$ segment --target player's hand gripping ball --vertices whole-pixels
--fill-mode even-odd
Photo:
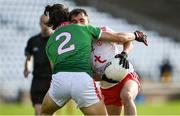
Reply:
[[[115,81],[120,81],[121,80],[128,74],[129,68],[127,68],[123,67],[123,64],[120,64],[120,60],[122,59],[119,58],[114,58],[110,60],[111,61],[107,63],[105,70],[105,74],[107,78]]]

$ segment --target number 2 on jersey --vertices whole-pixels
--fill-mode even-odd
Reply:
[[[72,38],[71,39],[71,34],[67,32],[63,32],[56,37],[56,42],[58,40],[63,36],[65,36],[65,40],[59,45],[58,49],[58,53],[59,55],[64,53],[67,52],[71,51],[75,49],[75,45],[73,44],[68,47],[64,48],[63,48]]]

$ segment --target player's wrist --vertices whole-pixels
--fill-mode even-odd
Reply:
[[[137,31],[134,32],[135,38],[135,40],[138,40],[138,36]]]
[[[141,42],[143,37],[144,37],[143,33],[139,31],[135,31],[134,33],[135,37],[135,40]]]

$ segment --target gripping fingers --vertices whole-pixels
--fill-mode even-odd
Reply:
[[[123,64],[123,59],[120,59],[119,65]]]
[[[129,69],[129,61],[126,61],[126,65],[125,68],[128,69]]]
[[[144,35],[144,41],[143,41],[146,46],[148,46],[147,37],[148,36]]]
[[[123,67],[126,68],[126,60],[124,58],[123,63]]]

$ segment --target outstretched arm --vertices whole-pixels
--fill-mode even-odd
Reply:
[[[134,33],[121,33],[107,32],[102,32],[100,39],[101,40],[106,41],[117,42],[123,44],[130,41],[136,40],[136,41],[144,43],[147,47],[148,46],[147,37],[144,33],[139,31],[135,31]]]
[[[117,43],[123,44],[129,41],[131,41],[135,40],[135,34],[133,33],[121,33],[107,32],[102,32],[100,39],[104,41],[119,42]]]

